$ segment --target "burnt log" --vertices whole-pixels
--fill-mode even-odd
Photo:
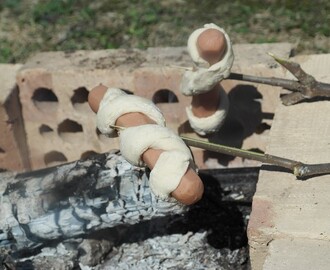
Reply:
[[[148,184],[148,173],[147,169],[131,166],[118,152],[113,152],[97,155],[91,158],[40,170],[21,174],[5,173],[0,173],[0,210],[1,214],[0,225],[0,248],[3,254],[7,252],[15,252],[34,249],[56,240],[61,241],[74,238],[107,228],[111,228],[123,224],[133,224],[159,217],[183,213],[187,209],[175,201],[163,201],[156,198],[151,191]]]

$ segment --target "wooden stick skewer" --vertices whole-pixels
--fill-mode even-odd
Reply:
[[[291,170],[294,175],[300,178],[317,175],[324,174],[330,174],[330,163],[320,164],[305,164],[299,161],[292,160],[276,156],[240,149],[223,145],[206,142],[202,140],[186,137],[180,136],[187,145],[204,149],[210,151],[216,152],[233,156],[236,156],[249,159],[258,161],[286,168]]]
[[[210,143],[203,140],[191,138],[190,137],[180,136],[185,143],[190,146],[199,148],[210,151],[243,158],[259,161],[265,163],[274,165],[285,168],[291,170],[293,174],[299,178],[303,178],[317,175],[326,174],[330,174],[330,163],[318,164],[306,164],[299,161],[284,158],[272,155],[255,152],[232,147],[227,146],[219,144]],[[119,131],[125,128],[124,127],[116,126],[110,126],[110,127]]]

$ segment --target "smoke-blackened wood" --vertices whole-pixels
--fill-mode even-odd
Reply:
[[[186,209],[175,201],[169,202],[158,200],[151,191],[148,184],[148,176],[145,170],[132,166],[117,152],[99,155],[90,159],[78,161],[55,167],[16,175],[8,173],[0,173],[0,210],[1,214],[0,225],[0,249],[18,251],[24,249],[33,249],[50,241],[73,238],[80,235],[106,228],[114,227],[121,224],[131,224],[161,216],[182,213]]]

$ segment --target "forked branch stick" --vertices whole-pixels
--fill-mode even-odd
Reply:
[[[272,54],[268,54],[278,63],[288,70],[292,74],[298,79],[296,80],[292,80],[273,77],[261,77],[242,74],[235,73],[231,73],[228,79],[246,81],[270,85],[274,86],[281,87],[288,90],[294,93],[287,94],[281,97],[282,101],[284,105],[292,105],[297,103],[305,99],[310,99],[316,97],[330,97],[330,84],[319,82],[312,76],[304,71],[298,63],[282,59]]]

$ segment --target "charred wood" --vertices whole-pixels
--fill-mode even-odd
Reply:
[[[147,172],[143,169],[132,166],[117,152],[98,155],[90,159],[78,161],[54,167],[22,174],[0,173],[0,209],[1,213],[0,226],[0,247],[3,255],[6,251],[16,252],[35,249],[53,241],[63,241],[106,228],[110,228],[123,224],[132,224],[158,217],[181,213],[186,210],[183,206],[173,201],[163,201],[156,199],[149,187]]]

